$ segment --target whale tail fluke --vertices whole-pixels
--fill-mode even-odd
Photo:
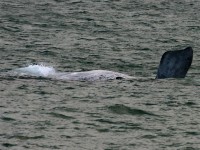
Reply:
[[[183,78],[186,76],[187,72],[191,65],[193,57],[193,49],[190,47],[188,47],[183,50],[172,51],[168,51],[164,53],[160,61],[160,64],[157,73],[156,79],[173,78]]]

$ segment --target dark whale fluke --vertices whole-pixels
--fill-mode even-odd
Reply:
[[[173,78],[183,78],[186,76],[187,72],[191,65],[193,57],[193,51],[191,47],[188,47],[183,50],[171,51],[169,51],[165,52],[162,57],[160,63],[157,73],[156,79]]]

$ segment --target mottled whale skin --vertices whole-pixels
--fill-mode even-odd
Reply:
[[[61,73],[57,73],[55,77],[56,79],[67,80],[77,80],[88,81],[105,80],[123,79],[130,79],[134,78],[134,77],[120,73],[106,70],[93,70],[91,71],[77,72]]]
[[[174,78],[184,78],[186,75],[192,63],[193,57],[193,49],[190,47],[188,47],[182,50],[170,51],[165,52],[162,57],[160,61],[160,64],[158,68],[156,79]]]

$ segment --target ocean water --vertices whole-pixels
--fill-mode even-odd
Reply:
[[[199,53],[200,43],[200,2],[196,0],[137,0],[133,1],[129,0],[50,0],[0,0],[0,7],[0,116],[0,150],[23,150],[27,149],[40,150],[60,149],[65,150],[144,150],[192,150],[200,149],[200,65]],[[162,55],[165,51],[182,49],[190,45],[194,51],[193,63],[185,79],[173,79],[155,80],[157,68]],[[61,72],[88,71],[97,69],[115,71],[136,77],[132,80],[86,81],[78,81],[56,80],[44,76],[55,71]],[[43,77],[21,76],[7,73],[16,69],[42,63],[40,67]]]

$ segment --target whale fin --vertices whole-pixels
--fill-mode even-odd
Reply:
[[[183,78],[186,76],[187,72],[191,65],[193,57],[193,49],[190,47],[188,47],[183,50],[171,51],[169,51],[165,52],[162,57],[160,63],[157,73],[156,79],[173,78]]]

